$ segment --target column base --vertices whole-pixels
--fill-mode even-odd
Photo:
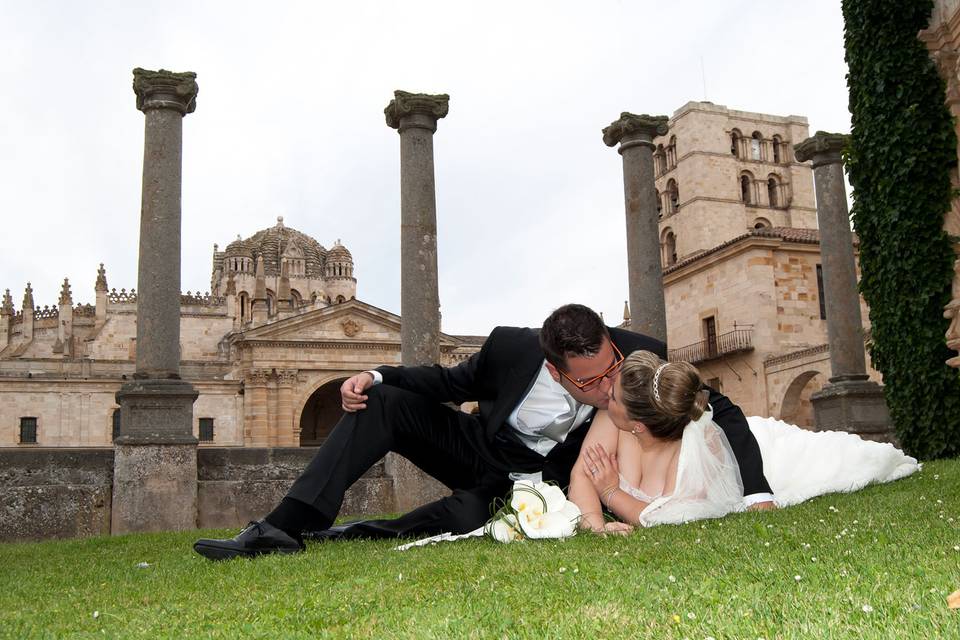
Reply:
[[[394,495],[397,512],[408,512],[419,506],[435,501],[450,494],[449,489],[440,482],[428,475],[407,459],[399,454],[391,452],[384,457],[384,468],[386,475],[393,481]]]
[[[147,379],[133,381],[122,386],[115,396],[121,411],[120,433],[114,440],[114,444],[197,444],[198,440],[193,434],[193,415],[192,406],[199,394],[191,384],[183,380],[165,379]]]
[[[190,530],[196,528],[197,514],[197,448],[195,444],[179,444],[142,445],[116,444],[114,451],[114,468],[111,533],[115,535],[128,533]]]
[[[889,443],[899,446],[884,398],[882,387],[874,382],[851,376],[845,379],[831,378],[830,382],[810,397],[814,411],[816,431],[845,431],[859,436],[863,439]]]

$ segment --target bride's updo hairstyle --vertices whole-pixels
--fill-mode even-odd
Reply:
[[[627,415],[632,419],[642,422],[654,437],[665,440],[677,440],[681,438],[684,428],[690,421],[699,419],[707,407],[709,392],[702,388],[702,381],[698,370],[691,364],[684,362],[666,363],[650,351],[636,351],[626,358],[620,371],[619,378],[622,391],[619,400],[625,406]]]

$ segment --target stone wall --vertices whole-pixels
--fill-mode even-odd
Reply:
[[[21,449],[0,449],[0,542],[110,535],[114,456],[113,448],[67,449],[27,448]],[[275,448],[271,449],[202,447],[198,449],[198,503],[197,526],[201,528],[233,528],[261,518],[283,498],[292,483],[317,451],[312,448]],[[382,460],[356,482],[346,494],[341,514],[346,517],[389,513],[397,510],[393,481],[386,476]]]
[[[0,449],[0,541],[10,541],[94,536],[109,534],[112,502],[113,449],[35,449]]]
[[[284,497],[291,484],[306,466],[316,452],[315,448],[209,448],[198,450],[198,526],[202,528],[243,526],[250,521],[260,519]],[[341,512],[343,516],[388,513],[396,510],[392,480],[385,476],[382,460],[356,482],[346,494]]]

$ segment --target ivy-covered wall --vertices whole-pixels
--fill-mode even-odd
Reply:
[[[861,291],[870,308],[873,342],[871,351],[872,363],[883,375],[887,402],[899,438],[907,452],[924,459],[960,455],[960,372],[944,364],[953,354],[946,348],[944,337],[948,324],[942,309],[949,302],[954,258],[950,239],[941,227],[952,196],[950,169],[956,162],[957,142],[950,113],[945,105],[945,86],[917,33],[929,23],[933,0],[842,0],[852,128],[847,165],[854,198],[852,217],[860,242]]]

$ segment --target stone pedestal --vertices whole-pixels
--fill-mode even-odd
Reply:
[[[115,439],[114,480],[112,530],[114,534],[137,532],[192,529],[196,527],[197,470],[196,463],[197,440],[192,433],[193,404],[198,395],[193,386],[183,380],[136,380],[123,386],[115,396],[121,407],[120,435]]]
[[[831,378],[830,382],[811,396],[817,430],[846,431],[857,435],[864,439],[892,443],[899,446],[893,430],[883,393],[883,387],[866,379],[859,380],[838,380]]]
[[[180,308],[182,117],[194,110],[198,90],[194,74],[144,70],[135,68],[133,88],[137,97],[137,107],[145,116],[144,156],[139,245],[136,373],[133,382],[125,385],[115,395],[121,411],[120,433],[115,440],[115,456],[112,534],[196,528],[197,481],[196,440],[192,430],[193,404],[198,394],[190,383],[180,380]]]
[[[657,205],[653,159],[653,138],[668,133],[667,116],[635,115],[624,111],[619,119],[603,130],[603,140],[607,146],[615,146],[618,142],[623,165],[629,286],[629,304],[631,311],[630,329],[667,342],[667,335]]]
[[[820,132],[794,146],[796,159],[801,163],[811,159],[814,172],[824,285],[824,295],[832,376],[827,385],[811,396],[817,430],[849,431],[866,439],[895,442],[895,437],[881,386],[868,380],[853,245],[843,176],[842,153],[849,136]]]

